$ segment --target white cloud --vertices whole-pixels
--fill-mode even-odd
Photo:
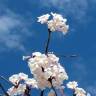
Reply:
[[[42,5],[51,8],[49,7],[54,7],[58,10],[63,14],[72,16],[76,19],[81,19],[85,17],[86,15],[86,14],[88,7],[88,1],[86,0],[40,0],[41,2],[41,7]]]
[[[96,84],[92,86],[87,86],[87,92],[89,92],[92,96],[96,96]]]
[[[0,16],[0,43],[1,47],[0,45],[0,51],[8,49],[6,50],[10,49],[9,50],[13,49],[16,50],[14,49],[18,50],[16,49],[23,51],[25,51],[25,48],[23,44],[23,41],[26,37],[29,33],[27,27],[25,23],[26,23],[22,17],[18,15],[17,15],[13,12],[9,10],[7,10],[6,13]],[[25,38],[24,37],[25,35]]]
[[[71,70],[73,70],[71,74],[73,77],[76,77],[71,79],[76,80],[79,82],[80,82],[81,85],[85,83],[83,82],[87,80],[85,79],[89,77],[86,76],[89,76],[86,62],[83,57],[78,56],[80,57],[76,58],[76,59],[73,63],[72,61],[71,67],[72,65]]]

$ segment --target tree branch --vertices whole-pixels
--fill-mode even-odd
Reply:
[[[45,54],[49,53],[48,52],[49,43],[50,43],[51,32],[48,28],[48,38],[45,49]]]
[[[55,94],[55,96],[57,96],[56,90],[55,89],[52,83],[52,79],[55,77],[51,77],[47,80],[51,83],[51,88],[54,90]]]
[[[29,86],[26,85],[26,89],[24,93],[24,96],[31,96],[30,93],[31,88],[30,90]]]
[[[43,96],[44,94],[44,90],[42,90],[40,94],[40,96]]]
[[[0,82],[0,86],[5,95],[5,96],[9,96],[9,95],[6,91],[1,83]]]

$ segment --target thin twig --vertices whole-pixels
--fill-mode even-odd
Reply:
[[[52,83],[52,88],[54,91],[56,96],[57,96],[57,94],[55,88],[54,89],[53,85]]]
[[[4,77],[0,75],[0,78],[4,80],[8,83],[14,86],[17,86],[11,82]]]
[[[1,83],[0,82],[0,86],[5,95],[5,96],[9,96],[9,95],[6,91]]]
[[[43,96],[44,94],[44,90],[42,90],[40,94],[40,96]]]
[[[76,96],[76,94],[73,94],[73,96]]]
[[[64,55],[58,54],[56,55],[61,57],[68,58],[72,58],[77,57],[79,56],[75,54],[69,55]]]
[[[51,77],[47,80],[50,82],[51,86],[51,87],[54,91],[55,92],[55,96],[57,96],[56,90],[55,89],[52,83],[52,79],[55,77]]]
[[[74,89],[73,92],[73,96],[76,96],[75,91]]]
[[[45,54],[49,53],[48,52],[49,43],[50,43],[51,32],[48,28],[48,38],[45,49]]]
[[[26,85],[26,90],[25,88],[24,96],[31,96],[30,93],[31,88],[30,90],[29,86]]]

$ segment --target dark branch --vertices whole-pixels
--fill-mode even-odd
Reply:
[[[52,84],[52,88],[54,91],[56,96],[57,96],[57,94],[55,89]]]
[[[52,79],[54,79],[54,77],[51,77],[47,80],[51,83],[51,87],[55,93],[55,96],[57,96],[56,90],[55,89],[52,83]]]
[[[77,57],[79,56],[75,54],[71,55],[66,55],[58,54],[56,55],[61,57],[68,58],[72,58]]]
[[[5,95],[5,96],[9,96],[9,95],[6,91],[1,83],[0,82],[0,86]]]
[[[26,89],[24,95],[25,96],[31,96],[30,93],[31,88],[30,90],[29,86],[26,85]]]
[[[0,96],[5,96],[2,94],[0,94]]]
[[[51,32],[48,28],[48,38],[45,49],[45,54],[49,53],[48,52],[49,43],[50,43]]]
[[[76,94],[73,94],[73,96],[76,96]]]
[[[44,90],[42,90],[40,94],[40,96],[43,96],[44,94]]]

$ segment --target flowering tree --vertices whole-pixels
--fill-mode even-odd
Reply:
[[[52,32],[58,31],[64,34],[65,35],[67,34],[69,27],[70,26],[66,24],[67,20],[68,19],[63,18],[62,15],[54,13],[50,13],[52,14],[46,14],[42,16],[38,17],[38,22],[42,24],[46,24],[48,27],[48,39],[46,44],[45,53],[37,52],[32,53],[32,55],[30,56],[23,56],[23,60],[26,60],[30,69],[30,71],[33,76],[30,79],[27,74],[21,73],[15,74],[10,77],[9,76],[9,80],[6,79],[2,76],[0,76],[1,78],[5,80],[13,86],[6,91],[5,90],[1,83],[0,86],[4,93],[5,94],[1,96],[31,96],[31,91],[34,88],[40,90],[41,90],[41,92],[40,96],[44,96],[44,91],[48,88],[50,89],[49,94],[48,92],[47,96],[57,96],[57,94],[56,90],[60,90],[62,96],[66,96],[64,94],[64,88],[66,87],[72,90],[73,92],[72,96],[87,96],[87,94],[85,90],[81,88],[78,87],[78,83],[75,81],[68,82],[65,86],[63,81],[68,80],[68,76],[63,66],[62,67],[59,61],[59,57],[58,57],[54,54],[52,52],[48,52],[48,48],[50,40],[50,39]],[[33,93],[32,95],[33,96]]]

